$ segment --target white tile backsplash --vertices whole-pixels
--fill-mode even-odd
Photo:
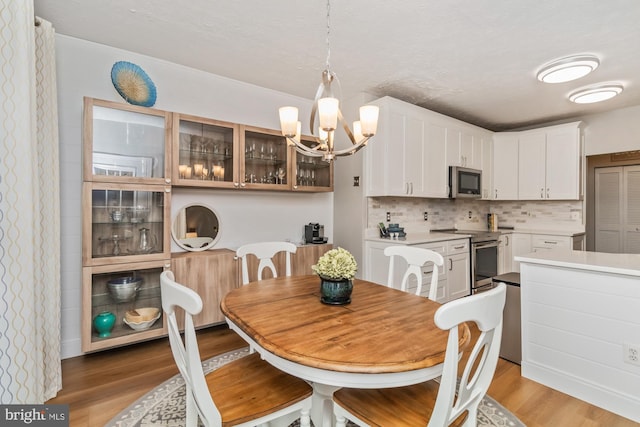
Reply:
[[[397,223],[408,232],[426,231],[449,228],[468,229],[487,229],[487,213],[496,213],[500,226],[509,226],[518,229],[563,229],[582,230],[582,201],[544,201],[540,202],[528,201],[494,201],[451,199],[433,199],[394,197],[370,197],[368,201],[368,228],[374,228],[381,222],[387,224],[386,213],[390,211],[391,223]],[[427,212],[428,220],[424,221],[424,212]]]

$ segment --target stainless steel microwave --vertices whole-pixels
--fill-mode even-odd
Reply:
[[[449,198],[481,198],[482,182],[482,171],[474,169],[453,166],[449,166]]]

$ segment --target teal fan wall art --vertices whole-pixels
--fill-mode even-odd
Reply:
[[[137,65],[126,61],[119,61],[114,64],[111,71],[111,79],[114,86],[118,92],[128,103],[141,106],[150,107],[154,105],[156,101],[157,94],[155,85],[143,69]]]

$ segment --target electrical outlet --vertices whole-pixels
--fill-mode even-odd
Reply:
[[[359,187],[360,185],[360,177],[358,176],[354,176],[353,179],[353,186],[355,187]]]
[[[386,214],[386,221],[389,222],[391,221],[391,214],[392,213],[388,212]]]
[[[472,217],[472,211],[468,211],[468,218],[471,219]]]
[[[428,221],[428,213],[426,210],[423,215],[424,215],[424,220],[427,221]]]
[[[640,366],[640,344],[633,344],[625,342],[623,345],[623,359],[625,363],[633,364]]]

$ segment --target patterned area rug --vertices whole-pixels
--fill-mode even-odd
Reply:
[[[185,423],[185,391],[184,382],[180,374],[178,374],[161,384],[139,399],[115,417],[108,423],[106,427],[145,427],[150,426],[183,427]],[[477,422],[478,427],[526,427],[523,423],[507,410],[489,396],[485,396],[478,411]],[[203,362],[204,373],[210,372],[234,360],[249,354],[248,347],[216,356]],[[300,424],[295,421],[288,427],[296,427]],[[349,426],[356,425],[349,422]]]

